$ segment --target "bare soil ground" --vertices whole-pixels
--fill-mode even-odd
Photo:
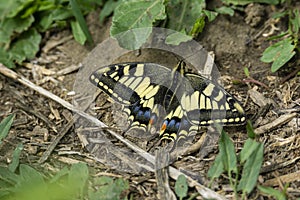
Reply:
[[[281,8],[271,6],[254,4],[248,6],[245,12],[236,12],[234,16],[220,16],[213,22],[207,25],[203,33],[197,40],[208,51],[213,51],[216,63],[219,69],[226,90],[235,95],[243,104],[250,119],[259,133],[257,140],[264,143],[265,148],[263,166],[259,179],[260,184],[270,186],[281,191],[288,182],[287,192],[289,199],[295,199],[300,197],[300,119],[299,115],[300,97],[300,76],[289,76],[300,66],[299,57],[296,57],[277,73],[270,73],[270,65],[260,62],[260,58],[264,49],[269,46],[272,41],[268,41],[264,34],[271,35],[287,29],[287,22],[271,20],[271,14]],[[0,75],[0,119],[14,112],[16,116],[12,128],[7,138],[0,146],[0,162],[9,163],[14,149],[19,142],[23,142],[24,150],[21,157],[23,163],[28,163],[34,167],[42,170],[53,171],[60,169],[63,165],[81,161],[88,163],[95,172],[105,172],[116,176],[120,175],[130,181],[130,191],[136,199],[157,199],[157,189],[154,174],[149,172],[138,174],[116,170],[98,159],[85,148],[72,123],[72,112],[59,104],[47,98],[12,79]],[[78,66],[91,50],[91,47],[84,47],[75,42],[68,30],[60,30],[44,34],[41,51],[36,58],[14,70],[19,74],[65,100],[71,102],[73,97],[72,92],[77,70],[66,72],[58,72],[72,66]],[[206,178],[207,172],[217,153],[217,143],[205,157],[200,159],[197,153],[192,154],[175,162],[173,166],[191,171],[198,177]],[[110,20],[103,25],[98,25],[98,18],[96,13],[88,16],[87,20],[91,31],[96,43],[100,43],[109,36]],[[96,101],[97,106],[101,107],[98,118],[109,125],[113,125],[111,117],[111,102],[107,100],[107,96],[101,94]],[[240,149],[247,138],[245,127],[226,128],[235,144],[236,148]],[[220,191],[230,199],[232,194],[225,179],[214,184],[213,189]],[[61,134],[66,134],[59,141],[52,152],[42,164],[38,162],[44,153]],[[249,197],[249,199],[270,199],[263,195],[256,189]],[[288,119],[278,125],[276,120],[286,115]],[[249,68],[251,79],[244,74],[244,66]],[[259,128],[266,124],[274,125],[270,128],[261,130]],[[126,59],[139,60],[135,55],[131,55]],[[114,143],[118,143],[117,139],[110,137]],[[66,129],[65,127],[69,124],[73,125]],[[280,30],[274,30],[272,26],[276,27]],[[239,84],[232,84],[233,80]],[[171,181],[171,186],[175,183]]]

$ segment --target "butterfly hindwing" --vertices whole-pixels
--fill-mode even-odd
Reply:
[[[185,76],[188,80],[188,82],[193,89],[189,93],[189,90],[182,99],[183,105],[187,105],[185,109],[187,112],[188,117],[194,124],[198,124],[202,126],[210,125],[214,123],[220,123],[226,125],[230,125],[241,124],[245,122],[245,113],[242,107],[238,101],[231,95],[227,92],[219,85],[202,76],[195,74],[185,74]]]

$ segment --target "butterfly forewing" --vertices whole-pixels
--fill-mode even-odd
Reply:
[[[124,105],[123,110],[128,117],[128,121],[131,127],[129,128],[139,128],[148,131],[152,126],[156,126],[159,124],[162,110],[160,105],[164,100],[166,92],[172,79],[170,75],[171,70],[160,65],[149,63],[124,63],[122,64],[110,65],[99,69],[92,74],[90,78],[91,82],[101,89],[117,102]]]

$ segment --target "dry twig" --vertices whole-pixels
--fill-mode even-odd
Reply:
[[[66,108],[74,112],[92,122],[101,127],[108,127],[107,125],[95,118],[81,110],[75,107],[71,104],[62,99],[41,87],[34,84],[27,79],[4,66],[4,65],[0,63],[0,73],[17,81],[30,88],[60,104]],[[181,172],[173,167],[169,166],[169,171],[170,175],[173,179],[177,180],[178,176],[182,174],[182,175],[186,176],[188,183],[190,187],[195,187],[199,194],[201,194],[203,198],[208,199],[225,200],[226,198],[206,187],[202,185],[187,175]],[[153,165],[155,165],[155,160],[154,156],[145,151],[131,142],[127,140],[122,136],[118,134],[113,131],[108,129],[107,131],[113,136],[119,140],[130,148]],[[142,167],[149,171],[155,172],[155,169],[153,167],[144,165],[142,164],[138,164]]]

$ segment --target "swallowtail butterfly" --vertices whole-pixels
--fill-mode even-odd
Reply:
[[[218,123],[225,125],[239,125],[244,123],[246,119],[244,110],[239,102],[231,95],[224,90],[221,86],[202,76],[194,73],[187,72],[184,62],[180,62],[173,70],[161,65],[153,63],[128,63],[114,64],[103,67],[92,73],[90,77],[90,81],[106,93],[118,103],[123,104],[123,110],[126,114],[131,128],[137,128],[142,129],[146,132],[152,127],[157,127],[162,139],[178,140],[187,137],[190,133],[198,131],[200,126],[206,126]]]

